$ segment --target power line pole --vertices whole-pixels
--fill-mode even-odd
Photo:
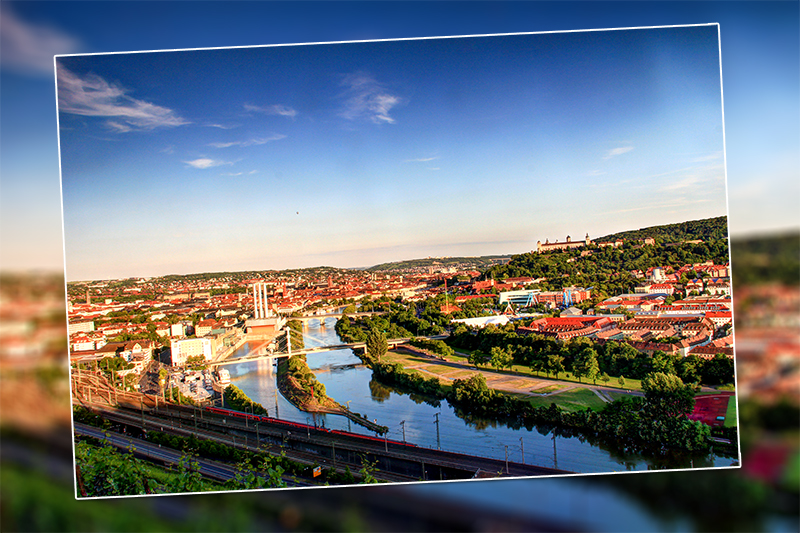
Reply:
[[[507,475],[509,473],[508,458],[508,445],[505,445],[505,459],[506,471]]]
[[[405,420],[401,420],[400,424],[402,428],[402,434],[404,444],[406,442],[405,435]]]
[[[438,412],[434,414],[435,418],[436,431],[437,445],[437,449],[441,450],[440,438],[439,423],[439,412]]]
[[[557,460],[556,443],[556,436],[554,431],[553,434],[553,450],[554,464],[554,468],[558,468]]]
[[[520,437],[520,442],[522,457],[522,463],[525,464],[524,449],[523,439],[524,438]]]

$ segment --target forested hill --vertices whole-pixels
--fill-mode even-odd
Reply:
[[[719,217],[651,227],[621,232],[593,239],[594,242],[605,242],[620,239],[627,241],[636,241],[651,237],[663,243],[679,243],[683,241],[695,240],[712,241],[728,238],[728,224],[726,215]]]
[[[656,227],[621,233],[594,240],[595,243],[622,236],[625,244],[618,248],[606,247],[600,248],[596,244],[565,251],[534,252],[517,255],[507,264],[493,266],[484,272],[483,278],[501,281],[511,277],[546,278],[538,287],[545,290],[556,290],[571,286],[594,287],[593,294],[599,296],[633,292],[634,288],[641,281],[630,273],[636,270],[645,271],[649,268],[658,266],[676,270],[685,265],[712,261],[716,264],[727,264],[729,260],[726,217]],[[656,245],[644,245],[641,240],[647,237],[653,237]]]

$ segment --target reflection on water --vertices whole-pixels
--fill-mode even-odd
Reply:
[[[503,459],[578,472],[601,472],[658,469],[662,468],[728,466],[732,459],[712,457],[691,463],[688,459],[647,460],[637,456],[624,456],[590,443],[583,436],[563,436],[546,427],[514,429],[496,421],[461,416],[445,401],[441,402],[394,389],[373,379],[371,369],[358,365],[361,361],[348,349],[309,354],[307,358],[309,367],[316,372],[317,379],[325,385],[328,395],[343,405],[389,428],[388,438],[460,453]],[[229,366],[232,382],[254,400],[268,409],[270,415],[293,421],[318,424],[335,429],[349,430],[363,434],[373,434],[365,428],[350,424],[345,417],[330,415],[311,415],[294,408],[277,390],[273,365],[266,360]],[[327,318],[322,328],[317,320],[311,321],[304,330],[306,347],[341,344],[334,330],[335,318]],[[238,357],[247,353],[250,348],[246,343],[233,357]]]

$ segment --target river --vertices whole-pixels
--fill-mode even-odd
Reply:
[[[579,438],[543,434],[536,430],[514,429],[499,422],[459,417],[445,399],[436,407],[424,402],[421,398],[400,392],[373,379],[371,369],[358,365],[361,361],[348,349],[307,355],[308,365],[325,386],[328,395],[354,412],[361,413],[389,428],[388,438],[400,441],[405,440],[416,445],[493,458],[525,463],[583,473],[611,472],[656,469],[664,466],[651,459],[638,456],[623,456]],[[272,364],[263,360],[227,366],[233,383],[252,399],[265,407],[271,416],[303,423],[313,423],[334,429],[350,430],[357,433],[374,434],[338,415],[312,415],[299,410],[291,404],[277,391],[275,370]],[[342,344],[334,329],[336,318],[309,321],[303,331],[306,347]],[[712,455],[702,459],[671,459],[667,468],[699,468],[731,465],[733,459]],[[246,342],[231,358],[241,357],[253,349]]]

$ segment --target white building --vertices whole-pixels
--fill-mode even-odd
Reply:
[[[68,326],[68,335],[70,336],[75,333],[82,332],[90,332],[95,330],[95,325],[93,320],[85,321],[70,320]]]
[[[214,353],[214,343],[212,339],[208,338],[187,338],[183,339],[173,339],[171,342],[171,366],[184,366],[189,357],[203,356],[206,361],[210,361],[213,357]]]
[[[452,320],[452,323],[457,323],[469,326],[482,328],[490,324],[493,324],[497,326],[502,326],[508,324],[510,320],[507,315],[497,315],[493,316],[479,317]]]

